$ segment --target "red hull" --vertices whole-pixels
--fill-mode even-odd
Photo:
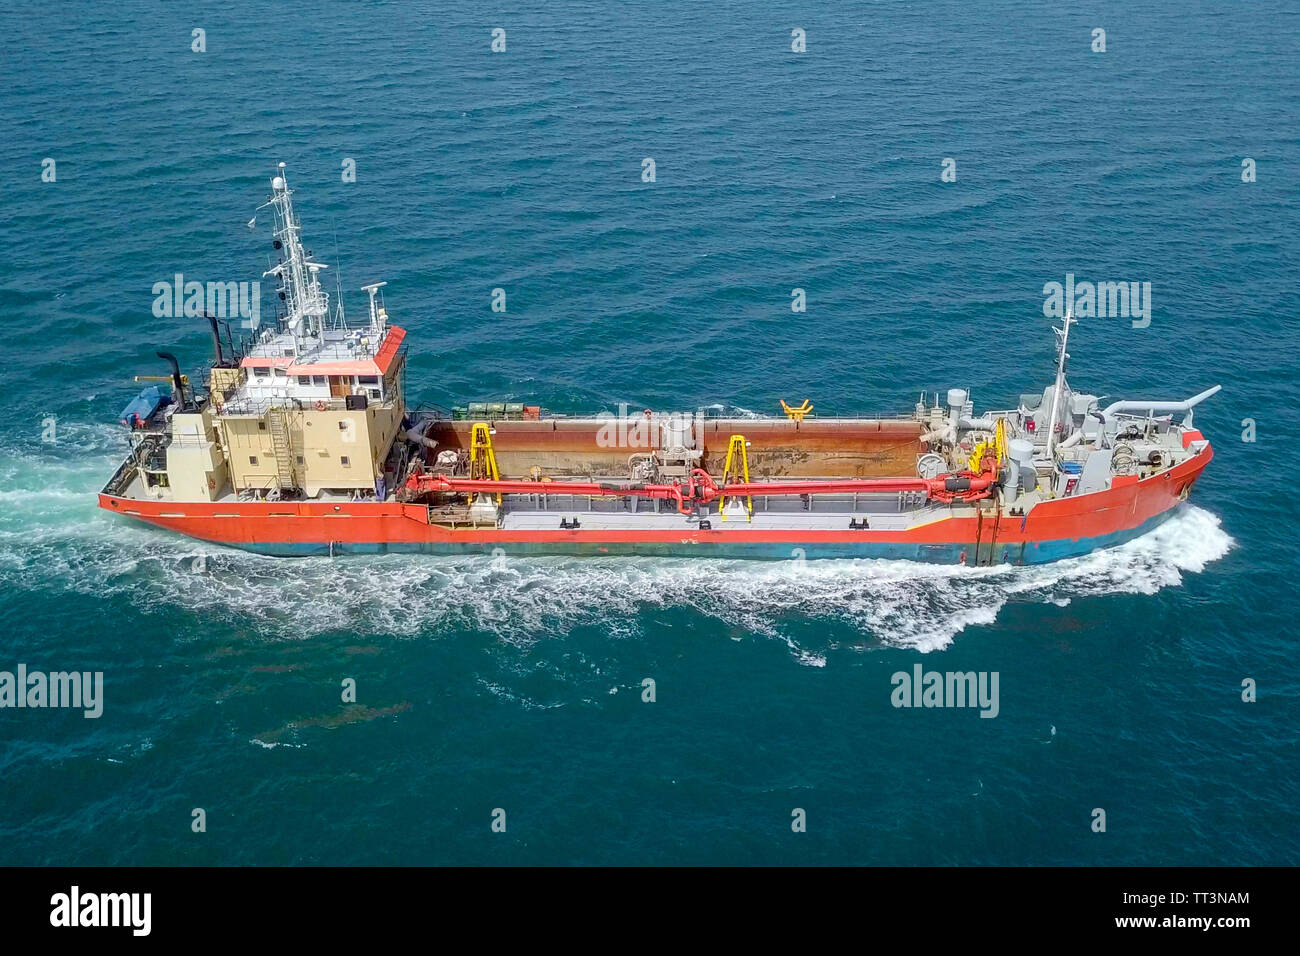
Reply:
[[[185,503],[150,501],[100,494],[98,503],[105,509],[192,537],[257,551],[284,553],[301,546],[377,546],[399,550],[488,550],[500,546],[522,545],[536,552],[558,545],[560,551],[586,550],[600,553],[608,545],[623,553],[634,545],[671,546],[717,543],[756,545],[842,545],[857,550],[900,545],[974,547],[978,541],[988,542],[992,517],[950,517],[904,531],[842,530],[751,530],[743,523],[714,522],[713,528],[647,529],[502,530],[495,527],[447,527],[429,524],[425,505],[390,502],[291,502]],[[995,532],[999,549],[1054,542],[1085,542],[1090,539],[1111,539],[1142,527],[1179,504],[1214,455],[1209,443],[1197,455],[1164,473],[1140,481],[1134,476],[1118,476],[1110,490],[1039,503],[1027,517],[1001,517]],[[1189,433],[1186,440],[1199,439],[1199,433]]]

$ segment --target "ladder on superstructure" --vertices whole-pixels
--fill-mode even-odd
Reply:
[[[295,485],[295,480],[291,445],[286,410],[279,406],[269,409],[269,426],[277,468],[279,487],[281,492],[293,489]]]

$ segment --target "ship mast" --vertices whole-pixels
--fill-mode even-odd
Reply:
[[[1072,310],[1067,308],[1062,329],[1054,329],[1058,339],[1058,366],[1056,375],[1046,449],[1046,456],[1049,463],[1053,462],[1053,456],[1055,441],[1055,432],[1062,392],[1065,382],[1065,368],[1068,357],[1067,348],[1070,327],[1076,321],[1072,315]]]
[[[296,341],[300,337],[322,337],[329,310],[328,294],[321,289],[318,272],[328,266],[310,260],[300,241],[301,226],[293,209],[291,195],[285,175],[285,163],[279,162],[277,175],[271,180],[272,197],[262,208],[271,206],[275,219],[274,236],[281,258],[278,264],[263,275],[275,275],[280,281],[278,290],[285,304],[287,328]]]

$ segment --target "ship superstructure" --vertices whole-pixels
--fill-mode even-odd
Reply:
[[[409,411],[404,396],[405,331],[389,323],[380,283],[368,285],[368,321],[352,327],[319,284],[322,266],[305,251],[282,164],[271,184],[278,296],[283,306],[273,327],[259,330],[240,347],[210,318],[215,356],[203,398],[194,395],[172,356],[171,394],[147,389],[122,414],[131,428],[132,452],[99,496],[104,508],[203,539],[274,554],[367,552],[637,554],[779,558],[887,557],[984,565],[1046,561],[1120,543],[1154,526],[1184,501],[1213,452],[1193,423],[1194,408],[1219,388],[1182,400],[1109,401],[1072,389],[1066,376],[1072,316],[1059,328],[1053,381],[1040,391],[1023,394],[1014,408],[977,414],[965,389],[921,397],[910,415],[884,419],[818,417],[808,401],[767,419],[645,410],[583,417],[558,414],[531,405],[473,403],[446,413]]]
[[[226,323],[228,346],[223,341],[221,320],[209,316],[215,355],[205,400],[197,401],[170,355],[159,353],[173,363],[172,395],[158,397],[146,414],[132,430],[133,453],[117,480],[131,479],[123,490],[131,497],[157,501],[285,501],[293,499],[385,497],[383,465],[406,413],[403,384],[405,330],[389,324],[380,283],[368,286],[369,310],[366,322],[349,325],[340,304],[333,315],[319,276],[326,266],[312,260],[304,247],[283,165],[272,181],[268,207],[274,215],[273,245],[278,261],[265,275],[277,278],[280,307],[274,326],[255,330],[238,351]]]

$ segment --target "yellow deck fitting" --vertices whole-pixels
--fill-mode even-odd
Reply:
[[[812,414],[813,406],[809,399],[805,399],[800,407],[792,407],[787,404],[783,398],[780,402],[782,409],[789,419],[800,423],[806,415]]]
[[[745,438],[741,435],[730,435],[728,449],[720,482],[721,488],[719,515],[722,521],[726,522],[726,498],[725,489],[729,475],[734,478],[739,476],[746,485],[750,481]],[[746,497],[747,521],[752,521],[753,509],[752,497]],[[738,464],[740,470],[733,472],[733,463]]]
[[[992,439],[979,442],[975,447],[969,461],[969,469],[974,472],[980,472],[983,458],[991,452],[995,455],[996,461],[999,468],[1006,462],[1008,451],[1008,440],[1006,436],[1005,418],[998,418]]]

